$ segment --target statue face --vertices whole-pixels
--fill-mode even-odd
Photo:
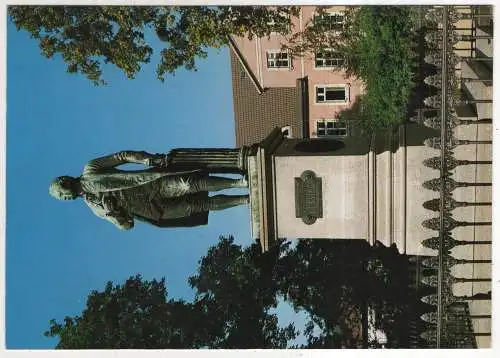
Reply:
[[[67,176],[62,176],[55,179],[51,184],[49,188],[49,193],[55,198],[61,200],[73,200],[77,198],[78,194],[76,188],[77,181],[75,178]]]

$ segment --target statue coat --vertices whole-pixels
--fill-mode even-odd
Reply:
[[[166,219],[146,217],[136,214],[132,216],[128,213],[123,211],[110,213],[101,203],[102,195],[139,187],[169,176],[182,177],[182,176],[199,177],[207,176],[209,174],[197,169],[179,171],[161,167],[154,167],[144,170],[121,170],[116,168],[117,166],[131,163],[149,165],[152,156],[145,152],[123,151],[89,161],[80,177],[80,181],[85,193],[84,200],[96,215],[111,222],[116,226],[122,229],[128,229],[133,223],[133,219],[137,219],[159,227],[189,227],[208,224],[208,212],[197,213],[182,218]],[[199,193],[183,195],[191,199],[201,199],[208,198],[208,192],[197,192]]]

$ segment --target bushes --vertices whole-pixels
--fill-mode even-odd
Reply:
[[[402,123],[406,115],[412,92],[416,85],[416,74],[414,69],[416,64],[416,54],[412,47],[416,33],[414,23],[417,7],[403,6],[362,6],[348,8],[344,15],[344,26],[341,32],[326,29],[324,23],[312,21],[302,32],[296,33],[288,38],[283,48],[295,55],[313,54],[317,51],[333,48],[344,57],[344,68],[348,75],[361,79],[365,85],[365,92],[351,108],[341,113],[340,118],[359,122],[364,130],[373,131]],[[320,16],[327,11],[328,7],[318,7],[317,11]]]
[[[415,63],[415,54],[412,47],[414,33],[413,20],[413,8],[406,6],[365,6],[351,9],[346,13],[346,26],[337,44],[337,48],[345,55],[345,64],[348,75],[354,76],[362,79],[365,84],[365,94],[359,99],[360,105],[356,106],[361,124],[364,128],[370,130],[388,127],[402,123],[406,115],[412,92],[416,85],[416,75],[413,70]]]

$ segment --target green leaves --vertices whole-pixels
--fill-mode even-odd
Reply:
[[[217,245],[210,248],[205,256],[201,258],[196,274],[189,278],[189,283],[196,293],[192,302],[167,298],[165,279],[148,281],[137,275],[118,285],[108,282],[103,291],[94,290],[88,296],[86,306],[81,315],[65,318],[61,324],[51,319],[46,336],[59,338],[58,349],[191,348],[245,349],[258,348],[287,348],[299,334],[293,323],[280,327],[275,310],[279,299],[283,298],[298,311],[306,311],[309,317],[304,334],[308,342],[303,348],[328,348],[355,347],[363,341],[360,335],[361,322],[368,303],[378,312],[378,323],[388,334],[394,345],[400,345],[405,336],[404,324],[408,316],[408,278],[406,257],[398,254],[397,249],[384,247],[372,248],[363,240],[301,240],[294,249],[287,243],[281,242],[263,255],[257,243],[245,248],[235,244],[233,237],[221,237]]]
[[[71,6],[10,6],[8,10],[10,18],[18,30],[23,29],[29,31],[32,38],[39,40],[40,47],[44,56],[50,58],[57,54],[61,55],[69,73],[81,73],[96,85],[106,84],[102,78],[101,63],[111,63],[123,71],[131,79],[140,69],[141,63],[148,63],[153,49],[144,42],[144,28],[154,22],[161,15],[161,9],[152,12],[148,9],[143,7]]]
[[[352,108],[346,110],[347,114],[341,113],[341,117],[357,118],[355,125],[360,126],[363,131],[369,133],[401,123],[405,120],[412,92],[416,85],[413,67],[415,55],[411,47],[414,35],[414,10],[408,6],[360,6],[356,7],[348,7],[344,14],[344,24],[341,31],[328,30],[326,21],[311,21],[303,31],[289,36],[283,46],[295,55],[310,56],[324,49],[333,49],[343,55],[343,68],[347,76],[361,79],[365,86],[365,95],[358,99],[360,103],[353,105],[359,111],[354,113]],[[317,12],[320,19],[325,15],[326,7],[320,7]]]
[[[164,81],[167,75],[174,74],[180,68],[196,71],[196,59],[207,57],[207,48],[220,48],[227,45],[229,36],[267,36],[277,29],[281,33],[290,32],[291,16],[298,16],[298,7],[279,7],[273,8],[253,6],[197,7],[131,6],[9,6],[8,11],[11,20],[18,30],[24,29],[29,32],[32,38],[38,40],[43,55],[50,59],[57,54],[61,55],[67,66],[68,73],[80,73],[97,85],[105,85],[101,65],[108,63],[117,67],[130,79],[134,78],[144,64],[149,63],[153,52],[152,46],[145,41],[145,34],[148,29],[154,29],[164,45],[156,72],[159,80]]]
[[[210,322],[212,340],[206,343],[208,347],[225,349],[232,348],[286,348],[288,341],[296,337],[296,333],[293,324],[283,328],[278,327],[277,315],[270,312],[271,308],[275,308],[277,304],[277,286],[273,278],[272,272],[266,271],[270,266],[274,266],[277,258],[275,253],[261,255],[259,246],[255,244],[247,248],[235,245],[233,237],[221,237],[218,245],[210,248],[207,254],[200,260],[197,274],[189,278],[189,283],[196,291],[195,304],[200,306],[207,315],[207,322]]]
[[[373,307],[379,315],[377,328],[383,328],[388,334],[393,346],[404,346],[405,332],[405,323],[408,319],[409,292],[408,261],[406,256],[399,255],[396,248],[371,247],[363,240],[306,240],[300,241],[294,249],[287,249],[282,257],[277,263],[279,273],[275,278],[278,284],[278,294],[282,295],[297,309],[306,311],[310,318],[306,325],[305,335],[308,343],[304,348],[339,348],[343,347],[354,348],[361,344],[363,340],[360,331],[363,316],[366,312],[366,305]]]
[[[413,40],[413,24],[412,11],[409,7],[397,6],[363,6],[350,10],[346,16],[349,24],[346,29],[339,44],[340,52],[345,53],[347,73],[362,79],[365,85],[366,92],[362,99],[365,120],[362,124],[369,133],[378,129],[390,127],[401,123],[405,120],[412,90],[415,86],[415,76],[412,69],[415,55],[410,46]]]
[[[147,281],[139,275],[129,278],[123,285],[113,285],[108,281],[103,292],[93,290],[88,297],[86,307],[83,311],[81,316],[66,317],[61,325],[54,320],[50,320],[50,328],[44,335],[52,337],[59,337],[60,341],[56,348],[63,349],[106,349],[141,348],[194,348],[198,346],[197,339],[193,333],[193,327],[198,316],[193,306],[178,300],[167,300],[167,293],[164,279]]]
[[[167,300],[167,292],[164,279],[148,281],[138,275],[130,278],[121,285],[114,285],[108,281],[103,291],[93,291],[89,294],[85,308],[80,316],[66,317],[63,324],[51,320],[46,336],[59,338],[58,349],[79,349],[170,348],[286,348],[288,342],[297,336],[292,323],[283,328],[278,326],[277,316],[270,311],[276,304],[276,285],[271,274],[267,271],[276,261],[276,255],[261,255],[257,244],[245,249],[235,244],[232,237],[225,238],[221,237],[220,242],[209,250],[201,260],[197,275],[189,278],[189,282],[196,292],[195,300],[190,303],[180,300]]]

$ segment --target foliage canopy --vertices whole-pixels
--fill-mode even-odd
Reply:
[[[112,64],[121,70],[129,78],[133,78],[140,70],[142,65],[150,62],[154,50],[148,37],[148,30],[155,31],[165,46],[161,51],[160,61],[157,67],[157,78],[163,81],[167,74],[174,74],[176,70],[183,67],[189,70],[196,70],[195,59],[207,57],[207,48],[219,48],[228,44],[230,35],[253,37],[269,36],[272,31],[283,33],[289,31],[291,15],[299,13],[297,7],[229,6],[201,6],[193,7],[157,6],[9,6],[8,11],[9,17],[18,30],[23,29],[29,32],[32,38],[38,40],[43,55],[50,58],[57,54],[61,55],[69,73],[80,73],[97,85],[105,84],[102,75],[102,64]]]
[[[58,349],[102,348],[215,348],[226,349],[275,348],[298,347],[294,341],[299,333],[292,323],[280,327],[275,309],[280,299],[287,301],[298,311],[306,311],[308,319],[304,333],[307,342],[299,348],[327,348],[356,347],[362,344],[362,320],[368,304],[378,312],[378,325],[387,332],[392,346],[405,346],[405,327],[408,311],[408,288],[407,259],[397,253],[397,249],[371,248],[365,243],[324,240],[301,240],[295,248],[288,243],[282,243],[263,255],[257,243],[245,248],[235,244],[232,237],[221,237],[218,244],[210,248],[207,253],[199,262],[197,273],[187,280],[195,292],[194,300],[189,302],[167,298],[165,280],[143,280],[141,276],[130,277],[122,286],[108,282],[103,292],[92,291],[88,297],[86,306],[81,315],[65,318],[62,324],[52,320],[45,335],[59,338]]]

